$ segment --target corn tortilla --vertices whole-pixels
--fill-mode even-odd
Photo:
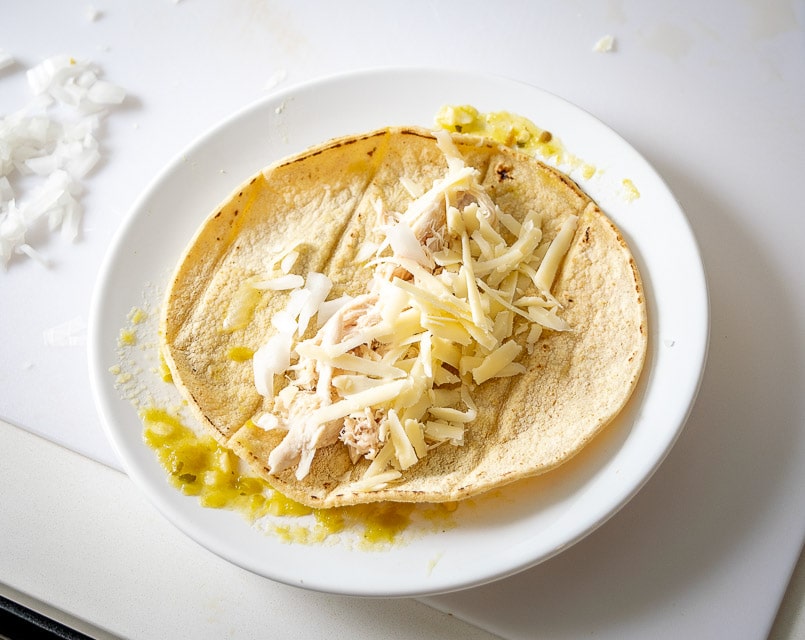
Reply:
[[[222,331],[222,323],[242,281],[265,272],[266,258],[294,243],[300,254],[295,273],[324,272],[335,284],[330,297],[364,292],[372,272],[355,261],[363,241],[378,241],[379,214],[374,203],[379,198],[388,209],[402,211],[411,197],[400,182],[401,175],[427,187],[445,172],[446,161],[430,131],[410,128],[389,128],[330,141],[269,167],[247,182],[205,221],[181,258],[164,302],[161,329],[163,354],[175,381],[206,429],[288,497],[314,507],[328,507],[376,501],[437,502],[460,500],[523,478],[547,472],[571,458],[619,413],[632,393],[642,369],[647,347],[647,319],[643,287],[633,256],[616,226],[569,177],[531,157],[487,140],[454,134],[453,139],[467,163],[480,170],[486,189],[501,209],[521,221],[532,208],[542,213],[543,243],[552,240],[567,215],[579,216],[576,232],[551,291],[563,306],[562,317],[572,326],[569,332],[544,331],[533,352],[520,357],[528,372],[515,377],[491,379],[473,391],[479,416],[468,425],[463,446],[442,445],[404,472],[402,479],[379,491],[357,492],[350,488],[369,465],[365,459],[353,465],[342,442],[317,450],[309,475],[298,481],[291,468],[272,475],[265,461],[284,433],[259,429],[250,420],[269,402],[256,392],[251,364],[228,356],[232,348],[258,349],[274,332],[270,317],[285,305],[286,293],[262,294],[247,325],[233,331]]]

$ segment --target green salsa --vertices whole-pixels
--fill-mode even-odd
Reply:
[[[382,547],[398,541],[399,537],[412,523],[415,512],[427,521],[445,523],[456,507],[455,503],[421,505],[385,502],[325,509],[315,509],[301,504],[276,491],[264,479],[243,472],[241,462],[233,452],[222,446],[210,436],[199,436],[168,411],[153,407],[141,411],[145,443],[155,451],[173,486],[187,495],[197,496],[201,505],[210,508],[224,508],[240,512],[252,523],[266,516],[284,516],[283,523],[269,525],[269,529],[283,541],[298,543],[320,543],[330,536],[351,529],[357,530],[364,545],[368,548]],[[312,516],[312,521],[301,521],[302,516]]]

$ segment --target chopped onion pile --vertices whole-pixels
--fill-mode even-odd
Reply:
[[[28,243],[26,234],[44,224],[50,232],[59,230],[66,240],[73,241],[77,238],[83,211],[79,199],[83,191],[82,180],[101,158],[96,134],[107,107],[121,103],[125,97],[124,89],[99,78],[100,70],[90,61],[78,61],[67,55],[59,55],[47,59],[27,72],[27,78],[34,97],[24,108],[0,118],[0,264],[5,268],[13,255],[26,255],[46,263],[41,254]],[[0,62],[14,59],[0,51]]]

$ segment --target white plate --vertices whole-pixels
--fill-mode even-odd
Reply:
[[[99,277],[91,312],[90,369],[97,405],[107,433],[129,475],[169,520],[205,547],[236,564],[277,581],[317,590],[355,595],[402,596],[433,594],[469,587],[504,577],[539,563],[583,538],[621,508],[651,476],[678,437],[696,396],[706,357],[709,321],[706,286],[701,261],[689,226],[673,195],[646,161],[613,131],[582,110],[539,89],[502,78],[433,70],[385,70],[329,78],[280,92],[245,109],[200,138],[163,171],[135,205],[112,246]],[[253,528],[239,514],[203,508],[171,487],[153,452],[142,443],[142,425],[130,401],[122,397],[108,368],[118,360],[118,335],[131,308],[140,302],[144,289],[164,281],[202,220],[243,181],[274,160],[335,136],[366,131],[383,125],[430,124],[441,105],[466,103],[485,111],[506,110],[521,114],[557,135],[569,152],[600,170],[590,181],[571,174],[619,225],[634,252],[643,277],[649,308],[650,345],[646,367],[633,399],[617,421],[579,456],[554,473],[501,490],[458,508],[455,528],[427,534],[385,551],[359,551],[344,544],[322,545],[286,544]],[[622,193],[622,179],[632,179],[641,196],[630,202]]]

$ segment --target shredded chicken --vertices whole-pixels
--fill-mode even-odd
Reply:
[[[351,337],[362,329],[375,324],[382,319],[377,306],[378,294],[371,293],[359,296],[343,307],[327,323],[333,322],[333,331],[331,344],[335,344]]]
[[[418,217],[411,223],[411,228],[415,236],[420,243],[432,252],[440,250],[444,245],[445,240],[444,235],[444,231],[446,223],[446,210],[443,200],[434,200],[431,206],[419,213]]]
[[[379,434],[379,424],[383,414],[382,410],[373,411],[371,407],[367,407],[361,412],[353,414],[346,417],[339,437],[341,441],[349,447],[350,456],[354,464],[362,456],[370,460],[375,458],[381,445]]]
[[[275,474],[298,464],[295,475],[300,479],[308,474],[316,449],[336,443],[342,424],[336,420],[321,425],[311,419],[311,413],[322,406],[322,398],[318,394],[303,390],[300,390],[290,395],[290,400],[282,401],[282,394],[278,395],[278,400],[275,404],[275,414],[278,419],[278,427],[288,431],[281,443],[269,454],[268,464]]]
[[[301,358],[294,369],[297,375],[292,384],[278,394],[272,410],[278,418],[278,427],[288,431],[287,437],[271,452],[268,463],[273,472],[277,473],[298,464],[296,475],[301,479],[307,475],[316,449],[335,443],[342,431],[342,423],[336,420],[322,425],[312,423],[310,415],[317,409],[332,402],[335,391],[332,386],[333,368],[321,361],[311,358]],[[320,329],[311,341],[315,346],[332,347],[350,338],[362,329],[380,321],[380,316],[377,310],[377,294],[367,294],[357,297],[334,314]],[[354,449],[360,449],[362,455],[376,450],[377,424],[366,417],[361,427],[355,424]],[[367,351],[367,345],[360,344],[350,351],[365,355]],[[375,433],[375,444],[371,443],[371,430]]]

